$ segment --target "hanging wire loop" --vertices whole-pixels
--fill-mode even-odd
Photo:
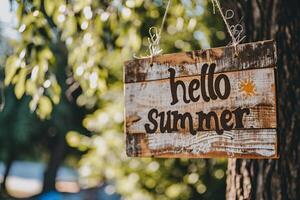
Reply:
[[[171,4],[171,0],[168,0],[168,2],[165,11],[160,28],[154,27],[150,27],[149,30],[148,44],[149,44],[148,48],[150,55],[140,57],[134,56],[134,58],[149,58],[150,56],[151,60],[154,56],[160,55],[163,51],[163,50],[160,46],[161,36],[165,23],[169,9]]]
[[[211,0],[213,5],[213,12],[215,15],[217,9],[221,15],[222,18],[226,26],[227,31],[229,34],[231,38],[231,42],[228,44],[234,46],[235,52],[237,55],[237,45],[243,41],[246,37],[247,36],[243,35],[244,31],[244,27],[241,24],[241,22],[242,18],[237,24],[233,25],[230,25],[228,21],[234,18],[235,14],[233,10],[229,9],[225,11],[225,15],[221,7],[219,0]]]
[[[220,4],[219,0],[211,0],[213,5],[213,13],[215,14],[217,9],[218,10],[226,26],[227,31],[231,38],[231,42],[227,45],[231,45],[234,46],[235,54],[238,55],[237,49],[237,45],[243,41],[246,37],[247,36],[243,35],[244,32],[244,28],[241,24],[241,22],[242,18],[238,23],[234,25],[230,25],[228,21],[234,18],[235,14],[233,10],[229,9],[224,12],[226,13],[224,13]],[[151,55],[143,56],[139,57],[134,55],[133,57],[138,59],[141,58],[152,58],[162,53],[164,51],[163,50],[160,46],[161,39],[161,35],[164,27],[168,12],[171,4],[171,0],[168,0],[168,1],[162,21],[160,28],[154,27],[150,27],[149,30],[148,45],[149,43],[148,50],[150,54]]]

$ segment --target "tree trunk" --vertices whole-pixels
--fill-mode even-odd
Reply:
[[[65,113],[71,111],[66,108],[66,102],[67,100],[65,94],[67,90],[66,79],[67,79],[65,66],[68,66],[68,53],[66,45],[63,41],[59,40],[57,43],[53,44],[52,48],[53,52],[55,52],[57,60],[57,66],[61,66],[58,69],[57,75],[58,82],[62,89],[62,93],[60,102],[53,111],[52,116],[51,124],[57,133],[54,139],[54,144],[50,144],[50,158],[46,169],[44,175],[42,194],[47,192],[56,190],[55,183],[56,185],[56,178],[59,168],[63,162],[66,155],[67,145],[65,137],[69,129],[70,131],[70,124],[66,123],[65,118],[67,116],[69,116]],[[40,10],[43,13],[49,24],[53,29],[57,28],[54,23],[52,18],[47,15],[45,10],[44,1],[42,1]],[[59,33],[58,39],[62,38],[61,37],[61,33]]]
[[[64,136],[64,134],[59,134],[55,139],[55,144],[52,146],[50,154],[50,159],[48,163],[47,168],[44,175],[43,188],[42,193],[45,193],[51,191],[55,191],[56,189],[55,185],[56,181],[56,178],[58,170],[64,159],[65,155],[66,146],[66,142]]]
[[[226,198],[232,200],[239,199],[279,199],[286,200],[295,199],[300,199],[300,136],[299,132],[300,128],[300,0],[244,0],[240,1],[236,0],[228,0],[223,2],[223,6],[227,8],[232,8],[236,13],[236,17],[244,16],[245,29],[248,42],[269,39],[275,39],[277,43],[277,52],[278,60],[277,64],[278,72],[278,108],[279,114],[278,118],[279,154],[280,158],[277,160],[244,160],[230,159],[228,165],[227,187]]]

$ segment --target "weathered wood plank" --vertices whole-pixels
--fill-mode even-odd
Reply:
[[[190,76],[200,74],[203,63],[216,63],[217,65],[216,72],[222,72],[246,69],[254,69],[268,67],[274,67],[276,63],[276,50],[274,41],[270,40],[271,41],[265,41],[238,45],[237,48],[238,56],[235,55],[234,47],[212,48],[212,49],[172,54],[167,54],[151,58],[137,59],[125,62],[124,75],[125,83],[139,82],[153,80],[164,79],[169,77],[167,69],[172,66],[175,69],[177,77]]]
[[[223,100],[219,99],[206,102],[201,99],[197,102],[192,102],[187,104],[182,101],[179,102],[175,105],[170,105],[172,98],[170,91],[170,84],[168,79],[146,82],[126,84],[125,89],[125,99],[126,103],[125,107],[126,117],[126,131],[128,134],[141,133],[145,133],[144,125],[148,122],[148,112],[154,107],[161,112],[174,111],[181,113],[187,112],[192,114],[194,127],[198,127],[198,117],[196,113],[201,111],[208,112],[212,110],[220,116],[222,112],[225,108],[229,110],[234,110],[240,107],[246,107],[250,109],[250,114],[244,117],[243,120],[244,128],[276,128],[277,123],[276,118],[275,91],[275,76],[273,68],[265,68],[258,71],[254,70],[247,70],[223,73],[228,76],[231,83],[231,93],[228,99]],[[255,89],[253,96],[249,96],[242,91],[240,87],[242,83],[249,80],[253,82]],[[186,85],[198,76],[179,78],[176,80],[182,80]],[[178,95],[179,99],[182,99],[182,91],[179,89]],[[179,132],[185,132],[189,131],[186,125],[186,129],[180,129]],[[211,123],[211,130],[215,130],[215,124]],[[234,118],[232,123],[236,123]]]
[[[248,44],[238,45],[237,49],[238,55],[235,54],[234,47],[226,47],[183,53],[170,54],[143,59],[139,59],[126,62],[124,70],[125,92],[125,106],[126,152],[130,156],[180,157],[197,158],[224,157],[247,158],[277,158],[277,132],[276,87],[275,73],[276,67],[276,47],[272,40]]]
[[[238,130],[226,131],[222,136],[213,131],[205,132],[206,133],[200,132],[195,135],[178,133],[150,134],[137,134],[127,135],[127,143],[126,151],[128,156],[137,156],[148,157],[152,156],[159,157],[180,157],[195,158],[200,157],[204,158],[213,157],[224,157],[247,158],[277,158],[277,148],[276,129],[263,129],[259,130],[252,129],[248,130]]]

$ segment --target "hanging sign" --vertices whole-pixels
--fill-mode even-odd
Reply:
[[[226,47],[182,53],[169,54],[142,59],[137,59],[125,62],[125,112],[126,150],[128,156],[141,157],[188,157],[193,158],[224,157],[247,158],[277,158],[277,142],[276,93],[276,82],[275,78],[276,70],[276,49],[273,40],[239,45],[236,49],[232,47]]]

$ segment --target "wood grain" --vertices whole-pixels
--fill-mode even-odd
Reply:
[[[222,136],[218,135],[213,131],[203,133],[200,132],[196,135],[178,133],[150,134],[133,134],[127,136],[127,144],[126,151],[128,156],[140,156],[147,157],[151,156],[160,157],[180,157],[195,158],[200,157],[204,158],[215,157],[224,157],[247,158],[277,158],[276,133],[276,129],[269,129],[257,130],[252,129],[248,130],[238,130],[226,131]]]
[[[167,69],[172,66],[176,71],[176,77],[198,75],[201,71],[201,66],[205,63],[216,63],[218,67],[217,66],[216,72],[222,72],[246,69],[254,69],[268,67],[274,67],[276,63],[276,48],[273,40],[259,42],[239,45],[238,44],[237,49],[238,56],[237,57],[233,47],[227,47],[215,48],[190,52],[171,54],[167,54],[151,58],[137,59],[125,62],[124,72],[125,78],[124,76],[125,83],[140,82],[144,81],[164,79],[169,77]]]
[[[127,61],[124,68],[125,114],[126,150],[128,156],[151,157],[177,157],[198,158],[225,157],[262,159],[263,158],[278,158],[277,143],[276,72],[276,49],[274,41],[263,41],[261,42],[238,45],[238,56],[232,47],[224,47],[183,53],[169,54],[149,58]],[[250,114],[243,116],[243,128],[234,128],[221,134],[217,134],[215,125],[212,120],[210,129],[205,128],[202,132],[198,130],[195,135],[190,134],[189,126],[181,127],[177,130],[166,133],[161,133],[159,128],[153,133],[146,133],[145,124],[149,123],[148,112],[154,108],[159,112],[177,111],[182,114],[187,113],[191,114],[193,121],[192,127],[197,131],[198,124],[198,117],[196,113],[202,111],[206,113],[214,111],[219,117],[224,110],[232,111],[238,108],[249,108]],[[209,64],[216,63],[215,77],[219,74],[225,74],[230,79],[230,93],[229,98],[212,100],[205,102],[200,91],[195,91],[195,95],[200,94],[200,100],[196,102],[184,103],[182,90],[178,89],[178,103],[171,105],[172,100],[169,68],[175,69],[175,78],[184,82],[187,87],[192,80],[200,78],[201,70],[205,63]],[[246,93],[241,87],[242,82],[252,82],[255,89],[253,94]],[[225,86],[221,84],[221,92],[225,92]],[[231,121],[235,124],[235,117]]]
[[[224,100],[219,99],[205,103],[201,98],[199,102],[186,104],[181,101],[175,105],[169,105],[172,100],[170,90],[169,79],[146,82],[126,84],[125,91],[126,132],[129,134],[138,133],[145,133],[144,124],[148,122],[147,116],[150,109],[156,107],[160,112],[164,112],[177,110],[181,113],[187,112],[192,114],[195,123],[194,127],[197,127],[198,116],[195,113],[200,111],[207,112],[212,110],[219,115],[225,109],[233,110],[239,107],[246,107],[250,109],[250,114],[245,117],[243,121],[245,128],[276,128],[276,124],[275,85],[274,68],[265,68],[258,70],[248,70],[224,73],[229,77],[231,84],[231,93],[228,99]],[[254,96],[246,96],[239,88],[241,80],[252,80],[255,84],[256,91]],[[188,84],[193,79],[197,78],[199,76],[190,76],[192,77],[177,78]],[[179,99],[182,99],[182,93],[179,92]],[[188,130],[181,129],[180,132],[187,132]],[[215,124],[211,124],[213,130]]]

